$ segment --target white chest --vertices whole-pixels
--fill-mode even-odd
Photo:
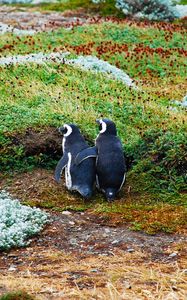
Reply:
[[[66,167],[65,168],[65,178],[66,186],[70,191],[72,188],[72,180],[70,171],[71,165],[72,157],[70,152],[68,152],[68,162]]]

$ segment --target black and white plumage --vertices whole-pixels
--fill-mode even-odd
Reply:
[[[90,157],[96,157],[96,184],[98,189],[102,191],[105,195],[108,201],[113,200],[122,187],[125,180],[126,166],[125,160],[124,156],[121,142],[117,135],[116,127],[114,122],[108,119],[97,120],[99,127],[100,132],[96,139],[96,143],[95,147],[89,148],[82,151],[76,158],[76,163],[78,164],[82,162],[86,159]]]
[[[63,134],[62,147],[63,151],[63,155],[56,167],[55,172],[55,180],[59,183],[63,169],[65,168],[65,180],[67,189],[73,191],[77,191],[85,198],[91,197],[95,180],[96,173],[95,168],[95,158],[90,158],[84,161],[78,165],[75,164],[75,158],[79,152],[88,148],[89,147],[84,138],[81,134],[77,126],[73,124],[66,124],[58,130]]]

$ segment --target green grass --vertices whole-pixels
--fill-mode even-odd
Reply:
[[[21,7],[25,7],[30,8],[34,10],[47,11],[55,11],[62,12],[83,9],[85,13],[94,14],[98,14],[102,16],[107,16],[111,15],[114,16],[123,17],[122,13],[118,10],[115,7],[115,0],[108,0],[105,2],[97,4],[93,4],[91,0],[69,0],[65,1],[61,0],[56,3],[50,3],[30,4],[14,4],[18,9]]]
[[[0,300],[32,300],[36,299],[34,298],[26,293],[26,292],[19,291],[17,292],[13,292],[5,294],[0,297]]]
[[[124,16],[122,12],[117,9],[116,9],[115,5],[116,1],[114,0],[107,0],[98,4],[94,4],[91,0],[60,0],[56,2],[58,3],[50,3],[30,4],[14,4],[14,6],[31,8],[35,10],[57,11],[62,12],[72,10],[84,9],[84,11],[90,14],[98,14],[102,16],[115,16],[119,17],[124,18]],[[187,0],[182,0],[179,2],[176,3],[185,5],[187,4]]]
[[[41,33],[31,37],[23,37],[18,39],[10,34],[2,36],[0,43],[1,55],[21,54],[44,51],[46,52],[67,50],[74,54],[90,54],[95,55],[113,64],[118,66],[125,71],[132,77],[138,80],[140,79],[152,82],[151,93],[165,93],[169,92],[168,98],[178,96],[175,89],[167,89],[168,85],[181,85],[180,92],[180,97],[185,94],[184,80],[186,73],[186,59],[185,55],[187,50],[185,41],[187,37],[185,29],[178,30],[176,25],[176,30],[164,30],[164,28],[159,28],[158,22],[154,25],[147,28],[140,26],[135,22],[130,25],[128,23],[116,24],[109,22],[101,25],[93,25],[81,27],[77,27],[70,31],[64,29],[49,33]],[[162,101],[165,101],[165,94],[162,98]],[[163,88],[161,92],[160,88],[161,84]]]
[[[187,0],[182,0],[178,3],[180,4],[187,5]]]

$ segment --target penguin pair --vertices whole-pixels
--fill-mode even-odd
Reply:
[[[63,141],[63,152],[64,154],[57,166],[55,172],[55,179],[59,182],[62,170],[65,166],[66,187],[70,190],[77,190],[83,197],[88,198],[92,195],[93,187],[96,178],[96,185],[98,189],[104,193],[108,201],[111,201],[115,199],[116,195],[120,190],[125,180],[126,166],[122,146],[117,134],[115,123],[107,119],[97,120],[100,131],[95,143],[95,146],[90,148],[80,133],[79,129],[74,125],[66,125],[60,130],[64,134]]]

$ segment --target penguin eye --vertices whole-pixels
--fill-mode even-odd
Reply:
[[[68,130],[65,126],[65,128],[63,128],[62,133],[65,134],[66,134]]]
[[[60,127],[59,130],[60,133],[64,135],[65,134],[67,133],[67,128],[65,127]]]

